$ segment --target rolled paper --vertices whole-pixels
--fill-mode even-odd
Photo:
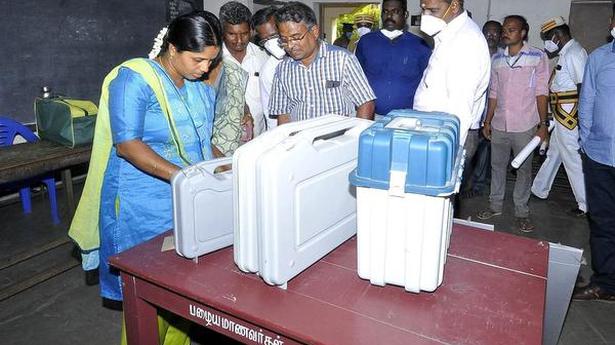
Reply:
[[[541,144],[541,140],[539,136],[535,136],[522,150],[513,160],[511,164],[513,168],[518,169],[525,161],[534,150],[540,145],[540,149],[539,151],[540,155],[544,155],[546,151],[548,146],[548,142],[546,141]],[[548,130],[550,133],[553,129],[555,124],[554,121],[551,121]]]
[[[511,164],[513,168],[518,169],[525,161],[534,150],[539,146],[541,142],[541,138],[539,136],[535,136],[519,153],[513,160]]]
[[[545,155],[549,145],[547,141],[544,141],[540,146],[539,151],[539,155],[543,156],[544,155]]]

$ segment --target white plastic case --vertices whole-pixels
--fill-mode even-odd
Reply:
[[[264,152],[278,145],[284,140],[304,130],[322,125],[346,120],[346,117],[335,115],[329,115],[303,121],[284,124],[262,134],[251,141],[239,147],[233,155],[233,186],[234,230],[234,261],[243,272],[259,272],[258,248],[258,222],[261,215],[257,205],[257,184],[256,163]]]
[[[382,286],[389,284],[404,286],[405,290],[416,293],[423,291],[433,292],[442,282],[444,266],[452,227],[453,209],[450,197],[429,196],[407,193],[403,195],[391,196],[387,190],[357,187],[358,232],[357,241],[358,275],[364,279],[369,279],[372,284]]]
[[[257,185],[258,205],[261,211],[260,226],[258,233],[260,256],[259,273],[268,284],[285,286],[288,281],[331,251],[356,233],[356,188],[349,183],[348,175],[356,166],[358,151],[358,140],[362,131],[371,125],[372,121],[354,118],[347,119],[305,130],[287,139],[262,155],[257,162],[257,174],[261,183]]]
[[[175,247],[177,254],[187,258],[194,258],[228,246],[233,243],[233,205],[232,201],[233,179],[233,170],[220,173],[214,173],[215,169],[221,166],[231,164],[232,158],[222,158],[213,160],[201,162],[183,169],[176,173],[171,179],[173,207]]]

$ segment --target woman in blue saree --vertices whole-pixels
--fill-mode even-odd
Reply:
[[[172,209],[170,177],[183,167],[222,155],[211,143],[215,101],[214,90],[198,79],[221,59],[221,26],[214,14],[202,11],[179,16],[171,22],[162,42],[160,53],[153,59],[133,59],[123,63],[108,74],[103,84],[89,170],[83,193],[69,232],[82,250],[95,252],[99,247],[101,297],[121,302],[122,294],[119,274],[108,265],[109,257],[135,246],[172,228]],[[167,316],[159,319],[160,343],[189,343],[184,327],[177,328],[177,322]]]
[[[119,275],[107,263],[109,257],[150,239],[172,227],[171,176],[183,167],[218,156],[220,152],[211,145],[215,97],[213,89],[198,79],[221,58],[221,30],[219,20],[210,12],[195,12],[177,17],[170,25],[163,39],[160,53],[153,59],[134,59],[125,62],[111,71],[104,79],[88,176],[69,234],[84,251],[100,249],[100,281],[102,297],[118,301],[123,300]]]
[[[182,167],[213,158],[211,143],[215,97],[213,89],[198,80],[220,56],[220,30],[215,16],[202,13],[193,13],[179,17],[171,23],[160,54],[153,60],[144,60],[155,73],[144,75],[128,67],[120,67],[115,78],[108,85],[108,107],[111,133],[113,142],[102,184],[100,212],[100,274],[101,296],[114,300],[122,300],[119,276],[109,268],[107,261],[109,257],[145,241],[173,227],[170,177]]]

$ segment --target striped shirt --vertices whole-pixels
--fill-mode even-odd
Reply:
[[[376,98],[356,57],[347,50],[321,42],[319,50],[315,59],[309,66],[305,66],[300,62],[287,57],[278,65],[274,79],[269,104],[269,115],[274,116],[288,114],[293,122],[330,114],[352,116],[356,114],[355,108]]]
[[[491,80],[489,90],[489,98],[498,100],[491,126],[496,130],[508,132],[525,132],[536,126],[540,120],[537,105],[536,96],[549,96],[548,83],[550,73],[547,55],[541,50],[530,46],[526,43],[516,56],[510,56],[507,48],[502,52],[495,55],[492,60]]]

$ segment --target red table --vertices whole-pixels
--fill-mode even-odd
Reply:
[[[129,344],[157,344],[156,307],[165,309],[245,343],[252,344],[402,344],[541,344],[542,338],[548,263],[548,243],[515,236],[454,225],[442,286],[433,293],[411,294],[396,286],[377,287],[359,278],[356,272],[356,239],[351,239],[289,282],[287,290],[268,286],[256,275],[243,273],[234,265],[232,247],[199,258],[198,264],[180,257],[172,251],[160,252],[164,234],[112,258],[110,263],[121,271],[124,284],[124,306]]]

